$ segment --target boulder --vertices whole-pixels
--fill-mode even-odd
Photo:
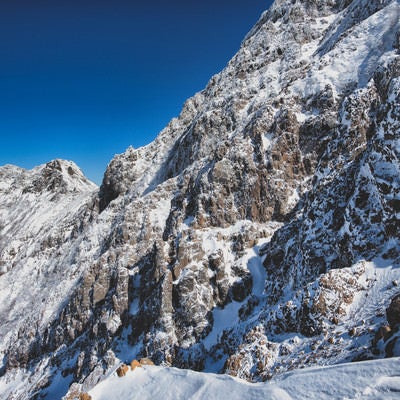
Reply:
[[[123,364],[116,370],[118,377],[122,377],[125,376],[129,369],[129,367],[125,364]]]
[[[136,367],[140,367],[142,366],[140,362],[138,360],[134,359],[130,364],[131,370],[133,371]]]
[[[140,359],[140,364],[143,365],[154,365],[153,361],[151,359],[147,358],[144,358]]]

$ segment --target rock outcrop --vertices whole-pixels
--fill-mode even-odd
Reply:
[[[400,294],[397,294],[391,301],[386,311],[387,318],[390,328],[393,330],[399,327],[400,323]]]

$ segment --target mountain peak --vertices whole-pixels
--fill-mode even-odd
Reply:
[[[44,194],[42,193],[64,194],[68,192],[83,192],[96,190],[97,186],[86,178],[80,169],[74,162],[60,159],[55,159],[45,164],[41,165],[29,170],[12,165],[7,165],[0,167],[0,175],[2,179],[2,187],[7,190],[16,190],[20,189],[24,193],[29,193]]]
[[[24,193],[39,193],[48,192],[62,194],[69,192],[78,192],[90,190],[94,190],[98,187],[86,178],[77,165],[73,162],[60,159],[55,159],[41,166],[35,168],[31,171],[32,175],[32,183],[24,189]]]

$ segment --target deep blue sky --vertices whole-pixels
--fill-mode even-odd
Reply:
[[[104,170],[114,154],[122,152],[130,145],[137,147],[150,143],[171,118],[178,115],[185,100],[204,87],[211,76],[221,70],[238,49],[243,38],[271,2],[267,0],[144,0],[0,0],[0,165],[9,163],[29,168],[56,158],[63,158],[75,161],[89,178],[100,184]]]

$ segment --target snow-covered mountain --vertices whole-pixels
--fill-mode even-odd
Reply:
[[[400,355],[399,329],[400,317],[400,242],[400,2],[396,0],[278,0],[261,17],[225,69],[213,77],[205,89],[186,102],[179,117],[172,120],[151,145],[137,149],[129,148],[110,162],[99,190],[84,178],[76,166],[59,159],[31,171],[9,166],[0,168],[0,271],[0,336],[0,392],[5,399],[60,398],[73,382],[86,392],[122,361],[145,356],[160,364],[209,372],[223,372],[251,381],[263,381],[297,368]]]

